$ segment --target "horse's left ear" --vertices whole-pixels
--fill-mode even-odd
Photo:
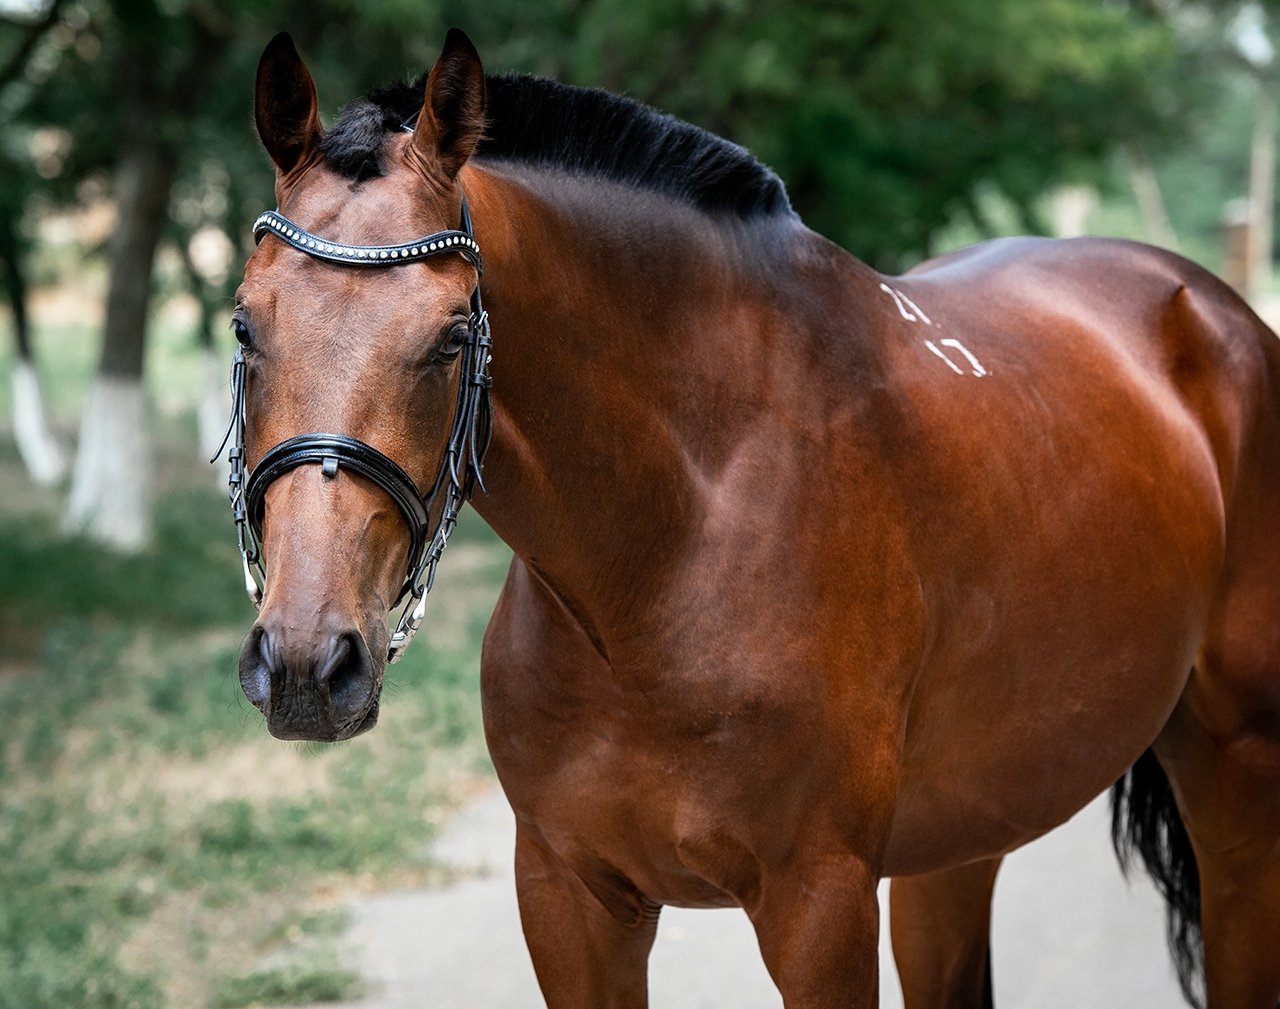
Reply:
[[[428,163],[437,166],[447,181],[452,182],[476,148],[485,126],[485,77],[479,54],[466,34],[457,29],[449,29],[441,55],[432,67],[426,83],[424,101],[413,135],[413,144]]]

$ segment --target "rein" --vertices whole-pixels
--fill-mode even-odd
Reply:
[[[238,347],[231,368],[232,413],[226,434],[215,460],[228,445],[229,495],[247,591],[256,609],[261,605],[266,578],[261,549],[266,490],[273,481],[300,465],[319,464],[325,478],[334,479],[342,466],[378,485],[397,504],[411,532],[406,579],[393,606],[405,601],[389,643],[387,663],[397,662],[424,619],[426,594],[432,589],[439,560],[456,525],[458,512],[477,486],[485,493],[481,466],[491,438],[491,338],[488,317],[482,305],[478,279],[471,297],[468,335],[462,349],[457,398],[442,461],[430,491],[423,496],[412,479],[395,461],[363,441],[342,434],[315,432],[292,437],[267,450],[250,473],[246,468],[246,363],[242,347]],[[460,229],[443,231],[394,246],[356,246],[330,241],[303,229],[274,210],[261,214],[252,226],[256,242],[269,233],[309,256],[348,267],[390,267],[446,254],[461,254],[482,274],[482,262],[465,197],[462,202]],[[440,499],[440,519],[432,530],[430,512]]]

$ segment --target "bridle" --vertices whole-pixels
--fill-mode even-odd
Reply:
[[[271,482],[300,465],[319,463],[324,477],[333,479],[341,466],[377,484],[399,506],[409,528],[411,540],[405,581],[393,606],[405,601],[389,643],[387,661],[395,663],[423,621],[426,595],[434,583],[436,568],[456,524],[458,512],[477,485],[483,491],[482,464],[491,436],[490,328],[478,286],[483,264],[464,196],[459,229],[444,231],[393,246],[358,246],[330,241],[303,229],[274,210],[261,214],[252,226],[255,242],[270,234],[310,256],[347,267],[391,267],[447,254],[460,254],[476,268],[479,277],[471,297],[468,333],[462,349],[457,398],[441,465],[429,492],[423,496],[410,476],[389,457],[364,442],[342,434],[315,432],[292,437],[267,450],[250,473],[245,467],[246,365],[243,348],[237,348],[231,371],[232,411],[228,429],[215,460],[228,445],[229,494],[247,591],[256,609],[261,604],[266,577],[261,551],[265,494]],[[441,501],[440,519],[432,530],[430,515],[438,497]]]

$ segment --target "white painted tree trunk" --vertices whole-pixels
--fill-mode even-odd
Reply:
[[[1176,252],[1179,247],[1177,236],[1168,213],[1159,182],[1152,165],[1144,150],[1136,144],[1128,144],[1125,148],[1130,174],[1130,180],[1143,222],[1145,237],[1150,243]]]
[[[14,361],[12,377],[14,435],[19,452],[33,481],[42,486],[50,486],[59,482],[66,473],[66,459],[62,449],[53,435],[48,424],[38,377],[31,363],[20,357]]]
[[[83,417],[70,497],[64,527],[124,551],[136,551],[145,545],[151,533],[152,462],[142,383],[139,379],[100,374],[94,382]]]
[[[1078,237],[1087,234],[1089,217],[1098,206],[1099,200],[1097,190],[1090,186],[1078,185],[1065,185],[1058,188],[1052,195],[1051,208],[1051,221],[1055,237],[1064,238]]]
[[[1275,207],[1276,146],[1276,101],[1270,81],[1264,78],[1259,80],[1251,149],[1249,184],[1249,231],[1247,292],[1249,297],[1256,298],[1270,281],[1272,260],[1273,222]]]
[[[222,443],[229,419],[231,408],[228,375],[230,366],[221,359],[213,348],[206,348],[203,355],[203,389],[198,409],[198,440],[202,458],[207,461],[214,458]],[[224,451],[214,463],[215,481],[220,488],[225,488],[229,474],[229,465]]]

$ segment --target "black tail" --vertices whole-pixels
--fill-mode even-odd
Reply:
[[[1123,872],[1127,877],[1138,855],[1167,904],[1167,930],[1170,949],[1184,997],[1197,1009],[1204,1009],[1203,984],[1203,945],[1200,927],[1200,890],[1198,869],[1191,843],[1178,811],[1169,781],[1150,748],[1112,787],[1112,841]]]

